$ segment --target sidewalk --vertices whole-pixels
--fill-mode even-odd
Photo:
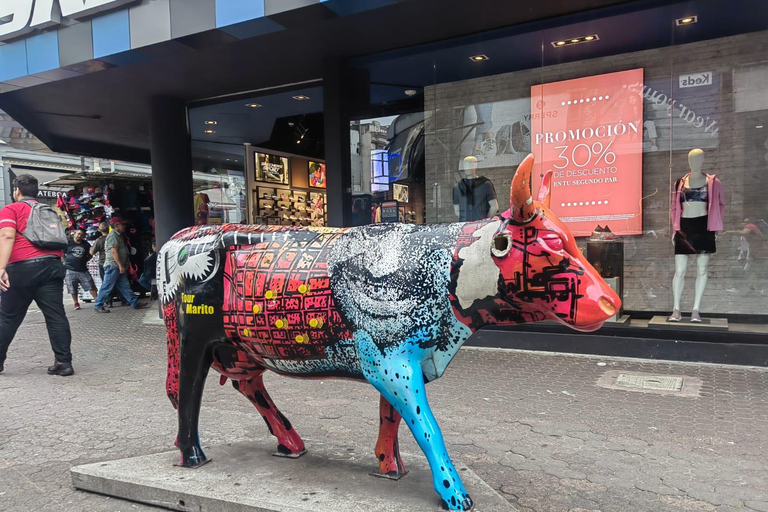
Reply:
[[[523,512],[768,511],[768,369],[463,348],[442,378],[428,386],[431,404],[443,430],[452,457],[465,463]],[[67,307],[73,331],[74,378],[50,377],[45,370],[53,361],[41,313],[30,313],[10,349],[4,375],[0,373],[0,511],[148,511],[154,508],[76,491],[71,487],[70,466],[172,450],[176,427],[175,414],[164,393],[165,363],[164,328],[143,322],[157,314],[156,306],[142,312],[120,307],[108,315],[96,315],[89,306],[77,312]],[[378,395],[372,387],[348,381],[303,381],[267,374],[266,385],[274,399],[311,449],[314,440],[371,451],[371,470],[377,465],[373,453],[378,427]],[[256,410],[228,384],[220,388],[216,372],[211,373],[204,397],[200,435],[204,446],[270,436]],[[682,391],[663,395],[657,392],[607,388],[621,372],[685,377]],[[405,464],[423,456],[405,427],[401,432],[401,449]]]

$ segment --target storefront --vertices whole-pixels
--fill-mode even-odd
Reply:
[[[768,164],[768,102],[763,83],[768,83],[768,3],[761,0],[614,1],[584,0],[556,4],[445,0],[309,1],[296,3],[202,0],[186,4],[166,2],[124,2],[106,15],[91,13],[63,29],[8,38],[0,57],[25,43],[27,76],[0,65],[0,105],[55,149],[152,163],[154,199],[160,241],[193,222],[250,222],[262,224],[356,226],[377,222],[438,223],[476,220],[509,209],[509,186],[517,165],[531,152],[536,160],[533,188],[551,171],[553,212],[565,222],[592,263],[622,296],[623,310],[597,334],[576,336],[552,325],[523,326],[516,347],[579,350],[573,339],[586,345],[635,344],[636,351],[664,355],[673,347],[696,352],[688,342],[747,346],[739,361],[760,364],[755,353],[768,345],[768,191],[761,178]],[[55,67],[33,75],[44,83],[30,85],[32,65],[41,59],[33,44],[58,33],[59,57]],[[90,27],[91,48],[73,57],[72,37],[82,42],[79,25]],[[153,39],[137,22],[153,15],[159,19]],[[218,185],[201,189],[192,176],[211,175]],[[119,41],[104,31],[105,19],[125,32]],[[703,358],[702,351],[674,357]]]

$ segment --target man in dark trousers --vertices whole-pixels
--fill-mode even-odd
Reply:
[[[21,200],[35,202],[38,194],[38,180],[30,175],[19,175],[12,184],[14,203],[0,209],[0,288],[3,293],[3,299],[0,303],[0,372],[3,372],[8,348],[34,299],[44,316],[51,345],[55,355],[55,364],[48,368],[48,374],[66,376],[73,375],[70,326],[63,305],[63,286],[65,274],[61,250],[46,250],[38,248],[23,236],[31,209],[30,205]]]
[[[111,221],[113,230],[107,237],[105,243],[106,256],[104,280],[96,300],[94,310],[99,313],[107,313],[111,311],[105,308],[105,304],[111,296],[113,289],[117,289],[128,302],[133,309],[141,309],[145,307],[138,299],[132,290],[127,275],[129,260],[129,254],[127,245],[123,236],[125,229],[125,221],[117,217],[113,217]]]

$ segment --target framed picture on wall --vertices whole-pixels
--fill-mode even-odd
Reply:
[[[393,184],[393,190],[394,200],[400,202],[405,203],[409,203],[409,187],[406,185]]]
[[[289,184],[289,158],[264,153],[258,153],[254,153],[255,165],[255,181],[284,184]]]
[[[326,163],[316,162],[310,161],[308,167],[309,178],[308,181],[310,187],[317,188],[327,188],[326,179]]]

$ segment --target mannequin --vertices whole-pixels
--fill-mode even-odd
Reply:
[[[684,285],[684,281],[690,255],[696,255],[697,267],[694,302],[691,317],[691,322],[701,322],[700,311],[701,302],[708,280],[708,267],[711,255],[716,252],[716,232],[724,230],[722,220],[725,208],[725,202],[721,183],[717,177],[703,173],[704,152],[700,149],[692,149],[688,156],[690,172],[676,182],[672,196],[671,210],[674,235],[673,239],[675,250],[675,273],[672,284],[674,305],[672,314],[667,321],[676,322],[681,321],[681,308],[680,303]]]
[[[474,221],[494,216],[498,211],[498,203],[495,190],[490,180],[484,177],[477,177],[478,158],[469,155],[463,161],[463,178],[453,189],[453,198],[454,212],[460,221]]]

